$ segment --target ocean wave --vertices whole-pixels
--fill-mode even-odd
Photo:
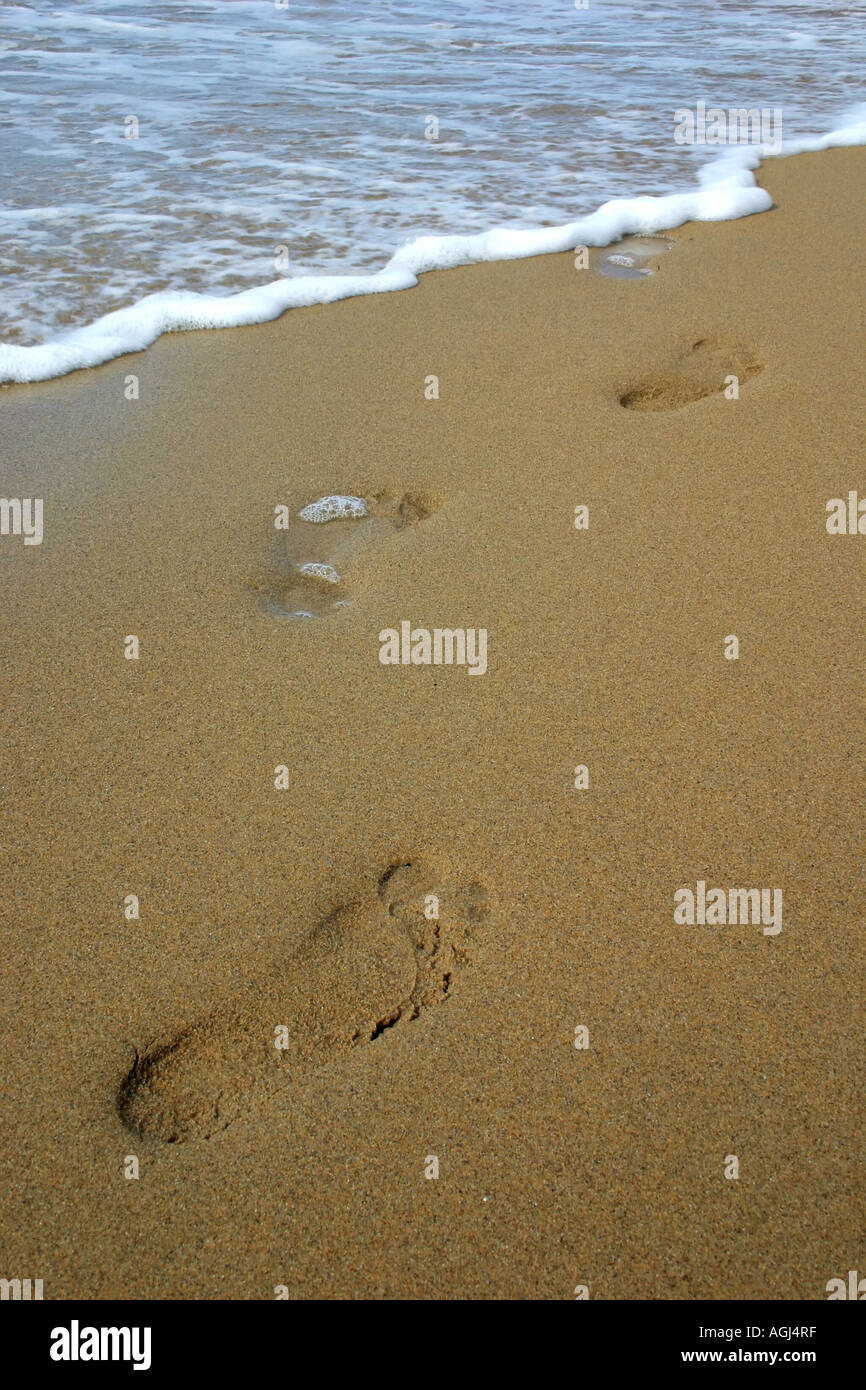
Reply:
[[[849,113],[843,125],[825,134],[783,142],[779,147],[734,146],[698,170],[698,188],[663,195],[616,198],[603,204],[595,212],[559,226],[522,229],[495,227],[479,234],[419,236],[399,249],[381,270],[367,274],[294,276],[225,296],[170,290],[149,294],[137,302],[34,346],[0,345],[0,383],[28,383],[59,377],[78,369],[96,366],[125,354],[143,351],[166,332],[241,326],[274,320],[291,308],[330,303],[347,298],[412,288],[424,272],[486,262],[513,260],[574,249],[580,246],[605,247],[629,235],[646,235],[679,227],[687,222],[731,220],[766,211],[773,205],[770,195],[755,182],[754,171],[764,159],[866,143],[866,105]]]

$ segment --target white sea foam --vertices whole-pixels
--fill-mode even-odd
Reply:
[[[336,495],[328,495],[304,507],[299,513],[300,519],[315,523],[322,523],[340,519],[361,518],[368,516],[368,510],[364,499],[352,496]]]
[[[665,195],[617,198],[604,203],[594,213],[555,227],[515,228],[501,226],[470,235],[419,236],[398,250],[381,270],[370,274],[292,276],[226,296],[169,290],[147,295],[134,305],[105,314],[91,324],[68,331],[38,345],[0,344],[0,382],[31,382],[52,378],[147,348],[163,333],[190,329],[221,328],[265,322],[277,318],[289,308],[328,303],[345,298],[412,288],[424,272],[484,262],[511,260],[570,250],[579,246],[606,247],[631,234],[649,235],[694,221],[727,221],[766,211],[773,205],[769,193],[755,184],[754,171],[763,159],[866,143],[866,105],[855,109],[844,125],[825,134],[785,142],[780,146],[734,146],[697,171],[697,188]],[[299,514],[306,520],[325,521],[341,516],[367,515],[362,499],[330,497],[310,505]]]
[[[330,564],[319,562],[307,562],[299,565],[299,572],[307,576],[332,584],[336,584],[340,582],[341,577],[337,570]]]
[[[1,340],[12,346],[41,345],[159,291],[187,291],[220,300],[265,285],[276,277],[374,275],[404,243],[419,235],[561,226],[593,212],[604,200],[690,188],[711,150],[676,145],[671,108],[704,100],[731,107],[782,108],[786,135],[839,126],[838,112],[863,99],[866,8],[817,0],[751,0],[746,9],[716,0],[653,0],[650,17],[644,0],[604,0],[579,11],[567,0],[440,0],[434,24],[426,0],[338,6],[272,4],[272,0],[146,0],[21,0],[0,6],[4,156],[0,168]]]

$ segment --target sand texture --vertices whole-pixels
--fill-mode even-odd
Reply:
[[[361,1298],[596,1298],[815,1298],[862,1261],[866,536],[827,534],[826,502],[865,487],[861,225],[866,153],[853,148],[765,163],[758,177],[777,205],[761,217],[680,228],[651,278],[620,279],[577,268],[571,254],[428,274],[413,291],[293,311],[265,327],[166,336],[148,351],[51,383],[0,391],[4,496],[44,498],[44,543],[0,536],[2,579],[2,1243],[4,1276],[43,1278],[46,1298]],[[698,883],[783,890],[783,927],[676,924],[674,892]],[[381,664],[379,633],[411,627],[486,630],[487,666]],[[362,498],[368,517],[306,524],[297,512],[329,493]]]

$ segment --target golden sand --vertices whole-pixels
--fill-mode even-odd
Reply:
[[[146,352],[47,385],[6,388],[0,396],[4,496],[45,498],[44,544],[2,536],[3,884],[2,1275],[44,1279],[45,1298],[395,1297],[594,1298],[824,1298],[826,1282],[857,1264],[862,1162],[856,1109],[863,1092],[864,537],[827,535],[826,501],[863,488],[862,255],[858,247],[866,152],[843,150],[766,163],[758,176],[778,206],[758,218],[681,228],[650,279],[616,279],[576,268],[571,254],[429,274],[414,291],[295,311],[266,327],[167,336]],[[286,575],[273,515],[335,492],[365,498],[380,522],[340,563],[347,606],[307,621],[279,617]],[[695,883],[783,889],[784,927],[676,925],[673,893]],[[379,632],[412,627],[487,630],[489,668],[380,664]],[[739,400],[718,389],[738,374]]]

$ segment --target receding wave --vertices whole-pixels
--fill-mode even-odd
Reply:
[[[124,354],[144,350],[165,332],[230,327],[272,321],[291,308],[411,288],[424,272],[484,262],[511,260],[569,250],[579,246],[605,247],[625,236],[672,229],[690,221],[724,221],[766,211],[773,204],[769,194],[755,183],[754,171],[764,158],[866,143],[866,108],[859,108],[845,125],[824,135],[781,143],[781,147],[735,146],[699,170],[697,188],[660,196],[625,197],[608,201],[591,214],[560,226],[530,229],[496,228],[473,235],[419,236],[395,253],[379,272],[350,275],[307,275],[285,278],[231,295],[221,296],[170,290],[148,295],[133,305],[107,314],[88,325],[73,329],[35,346],[0,345],[0,382],[33,382],[61,376],[78,369],[96,366]]]

